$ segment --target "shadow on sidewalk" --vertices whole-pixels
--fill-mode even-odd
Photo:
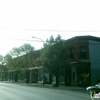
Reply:
[[[42,88],[46,88],[60,90],[64,90],[76,92],[85,93],[87,94],[86,88],[80,87],[71,86],[67,86],[59,85],[59,87],[53,87],[53,85],[51,84],[44,84],[44,85],[41,83],[28,83],[28,84],[24,82],[15,82],[9,81],[11,82],[7,81],[3,82],[5,83],[9,83],[18,84],[24,86],[38,87]]]

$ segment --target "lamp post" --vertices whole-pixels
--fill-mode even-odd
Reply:
[[[43,71],[43,77],[42,75],[43,81],[43,85],[44,87],[45,80],[44,69]],[[44,45],[44,41],[40,38],[32,36],[32,38],[39,39],[42,43],[43,41],[43,45]]]
[[[41,43],[42,41],[44,45],[44,41],[40,38],[32,36],[32,38],[33,38],[41,40]]]

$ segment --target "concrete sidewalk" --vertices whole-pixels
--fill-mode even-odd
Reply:
[[[40,83],[29,83],[29,84],[25,84],[25,85],[27,85],[27,86],[41,87],[41,88],[51,88],[51,89],[58,89],[58,90],[60,89],[60,90],[70,90],[70,91],[77,91],[77,92],[80,92],[80,91],[85,93],[88,93],[86,92],[86,88],[83,87],[77,87],[77,86],[64,86],[64,85],[59,85],[59,87],[53,87],[53,85],[52,84],[46,84],[43,86],[43,84]],[[24,85],[24,84],[23,85]]]
[[[86,88],[82,87],[73,86],[69,86],[59,85],[59,87],[53,87],[53,85],[51,84],[44,84],[44,87],[42,83],[28,83],[28,84],[24,82],[15,82],[9,81],[5,81],[5,83],[9,83],[18,84],[26,86],[38,87],[45,88],[55,89],[60,90],[65,90],[77,92],[87,93]]]

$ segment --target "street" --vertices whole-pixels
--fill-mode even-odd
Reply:
[[[90,99],[89,95],[85,93],[72,91],[68,90],[52,89],[48,88],[44,88],[31,86],[27,86],[18,84],[14,84],[10,83],[0,82],[0,100],[90,100]]]

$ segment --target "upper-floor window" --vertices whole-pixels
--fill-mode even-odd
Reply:
[[[74,59],[74,48],[70,48],[70,58],[73,59]]]
[[[80,51],[80,58],[82,59],[86,59],[87,57],[87,50],[86,46],[81,46]]]

